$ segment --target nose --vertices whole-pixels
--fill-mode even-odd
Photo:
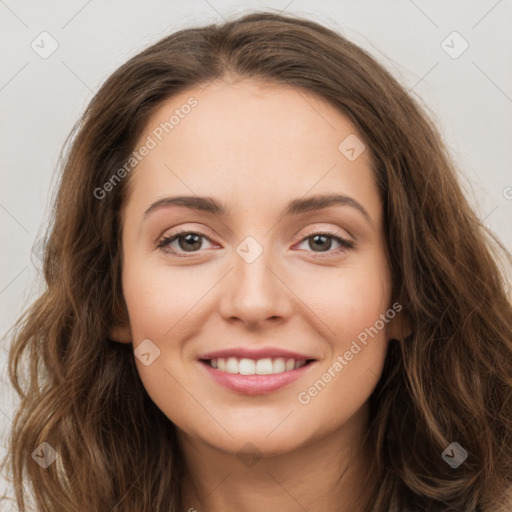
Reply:
[[[220,303],[220,311],[223,318],[230,322],[240,321],[244,323],[250,328],[255,328],[266,323],[284,322],[290,315],[292,308],[292,299],[293,295],[279,271],[279,266],[272,259],[271,251],[264,250],[254,261],[246,260],[238,254],[234,254],[234,265],[224,281],[224,286]]]

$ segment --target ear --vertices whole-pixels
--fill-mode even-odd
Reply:
[[[114,308],[115,313],[112,320],[114,325],[110,330],[109,336],[111,340],[122,343],[132,343],[132,336],[129,319],[129,315],[124,300],[121,300],[121,302],[117,301]]]
[[[122,343],[132,343],[132,338],[131,329],[126,324],[122,326],[114,326],[110,331],[109,337],[114,341]]]
[[[394,317],[390,320],[387,326],[387,339],[397,339],[402,340],[408,336],[412,333],[412,329],[405,315],[401,306],[400,305],[400,310],[396,309],[396,313]]]

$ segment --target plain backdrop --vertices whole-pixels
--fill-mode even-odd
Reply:
[[[40,262],[33,248],[43,234],[51,207],[50,199],[57,176],[57,158],[66,137],[99,87],[112,72],[131,56],[173,31],[198,24],[222,21],[242,12],[273,9],[304,16],[338,31],[368,51],[420,100],[436,123],[451,151],[463,177],[464,186],[479,215],[510,250],[512,246],[512,66],[512,4],[510,0],[448,1],[405,0],[389,1],[282,0],[237,2],[225,0],[159,1],[126,1],[75,0],[33,1],[0,0],[0,127],[1,187],[0,191],[1,261],[0,269],[1,333],[0,429],[4,448],[16,401],[6,376],[8,339],[3,336],[19,315],[36,297],[41,284]],[[49,57],[43,53],[52,49],[57,47]]]

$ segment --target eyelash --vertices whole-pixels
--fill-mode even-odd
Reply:
[[[355,247],[355,243],[340,236],[335,232],[324,230],[319,232],[314,232],[301,239],[299,243],[302,243],[308,239],[317,235],[321,235],[329,237],[340,243],[341,247],[335,250],[329,250],[324,253],[320,252],[315,254],[315,257],[321,258],[338,254],[349,249],[353,249]],[[209,237],[199,232],[191,231],[181,231],[162,238],[157,244],[157,248],[163,252],[178,257],[191,257],[200,251],[194,251],[190,252],[191,256],[185,256],[181,253],[173,249],[169,249],[168,246],[170,243],[184,235],[191,234],[197,235],[210,241]]]

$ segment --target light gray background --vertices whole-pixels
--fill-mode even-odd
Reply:
[[[1,347],[0,430],[4,456],[6,435],[16,400],[6,378],[7,340],[2,337],[21,312],[36,297],[41,274],[39,261],[31,253],[33,245],[41,236],[50,210],[50,194],[55,183],[57,157],[67,135],[100,85],[124,61],[158,39],[180,28],[226,19],[238,13],[261,9],[275,9],[306,16],[340,32],[370,52],[421,100],[438,126],[463,174],[465,187],[480,216],[510,250],[512,246],[512,140],[512,4],[510,0],[448,1],[405,0],[399,1],[318,1],[282,0],[237,2],[226,0],[160,1],[28,1],[0,0],[0,53],[1,163],[0,216],[1,236],[0,296],[2,311],[0,322]],[[469,48],[455,60],[440,45],[455,30],[469,43]],[[58,42],[58,49],[44,60],[30,46],[44,30]],[[457,50],[460,41],[452,43]]]

